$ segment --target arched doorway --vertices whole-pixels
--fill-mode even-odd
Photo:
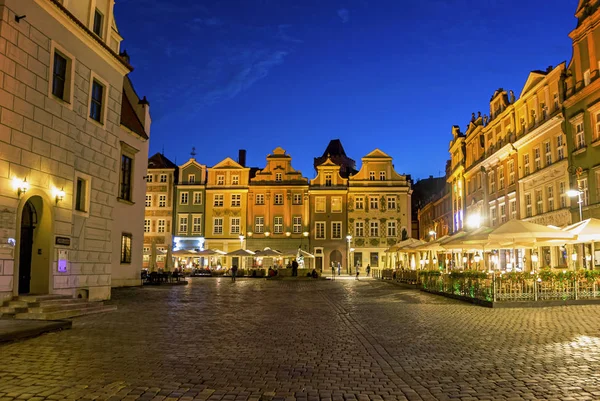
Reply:
[[[333,263],[336,268],[337,269],[338,269],[338,265],[340,273],[343,269],[343,265],[342,254],[339,250],[332,250],[329,255],[330,265]]]
[[[30,292],[31,276],[31,268],[33,244],[33,236],[35,228],[37,224],[37,214],[35,208],[29,200],[25,203],[22,213],[21,224],[19,256],[19,271],[18,294],[26,294]]]
[[[52,244],[52,216],[51,209],[41,196],[30,196],[23,206],[21,214],[19,242],[18,273],[18,294],[48,294],[50,289],[50,263],[53,249]]]

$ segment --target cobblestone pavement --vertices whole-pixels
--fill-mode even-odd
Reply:
[[[528,309],[487,309],[377,281],[276,281],[239,279],[235,284],[226,279],[198,278],[188,286],[122,289],[112,293],[118,311],[75,319],[71,330],[0,346],[0,400],[24,399],[115,400],[271,400],[275,401],[352,400],[600,400],[600,306],[580,306]]]

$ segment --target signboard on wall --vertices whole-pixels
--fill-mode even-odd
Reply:
[[[55,245],[70,246],[70,241],[72,240],[68,237],[62,237],[59,236],[55,237]]]
[[[62,273],[66,273],[67,272],[68,262],[68,250],[63,249],[59,249],[58,252],[58,261],[57,266],[58,272]]]

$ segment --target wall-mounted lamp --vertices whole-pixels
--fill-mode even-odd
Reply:
[[[253,233],[252,231],[248,231],[247,234],[248,237],[250,237],[254,234]]]
[[[15,177],[12,182],[13,188],[13,189],[17,191],[18,198],[20,198],[21,194],[24,194],[29,188],[29,183],[27,183],[26,179],[22,180]]]
[[[267,237],[270,236],[270,232],[268,231],[267,231],[263,234]]]
[[[15,20],[18,24],[20,21],[20,20],[26,18],[26,15],[20,15],[22,16],[15,15]]]
[[[64,199],[65,193],[63,189],[54,188],[53,193],[55,200],[55,204],[57,204]]]
[[[309,233],[310,232],[305,231],[304,233],[303,231],[303,236],[306,237],[308,237]]]
[[[284,234],[288,237],[291,236],[291,232],[287,231],[289,232],[287,232]]]

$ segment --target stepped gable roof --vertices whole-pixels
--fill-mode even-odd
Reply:
[[[141,137],[145,139],[149,139],[147,134],[142,123],[136,113],[127,95],[125,90],[123,90],[123,100],[121,106],[121,115],[120,124],[124,126]]]
[[[177,165],[171,161],[161,153],[157,153],[149,158],[148,163],[148,168],[155,169],[171,169],[169,168],[177,169]]]

